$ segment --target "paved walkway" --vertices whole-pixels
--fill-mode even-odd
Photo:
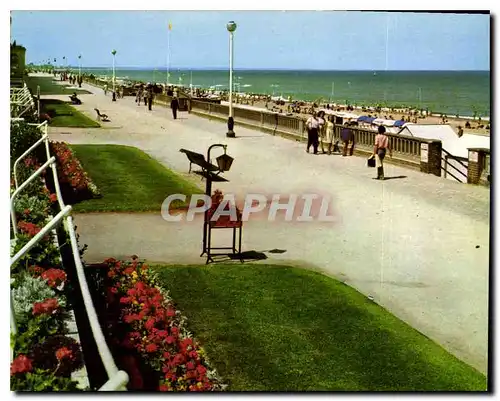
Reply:
[[[268,222],[262,219],[245,223],[243,239],[243,249],[261,251],[276,248],[286,250],[284,254],[268,254],[273,262],[293,263],[318,269],[343,281],[365,294],[374,296],[375,301],[482,372],[487,371],[488,289],[489,259],[489,189],[461,184],[397,166],[386,165],[386,177],[406,177],[379,182],[373,179],[375,169],[368,169],[364,158],[305,154],[303,144],[236,126],[237,139],[226,139],[226,125],[181,112],[181,119],[173,120],[169,109],[156,105],[151,112],[144,106],[137,106],[131,97],[114,102],[99,89],[86,86],[94,95],[79,95],[84,103],[77,108],[95,118],[94,106],[109,115],[111,120],[106,129],[74,129],[50,128],[51,138],[72,143],[111,143],[135,146],[147,152],[169,168],[186,174],[189,162],[179,149],[186,148],[202,153],[213,143],[228,143],[228,154],[235,158],[232,169],[224,175],[231,181],[213,186],[240,196],[247,193],[282,194],[320,193],[330,197],[335,221],[330,223]],[[199,257],[201,242],[201,219],[188,223],[168,223],[158,214],[88,214],[75,216],[81,241],[90,245],[84,259],[95,262],[109,256],[120,257],[135,254],[148,260],[172,263],[204,263]]]

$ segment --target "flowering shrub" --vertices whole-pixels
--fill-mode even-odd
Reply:
[[[53,371],[56,375],[69,377],[73,371],[80,369],[83,365],[83,357],[78,342],[72,338],[62,335],[56,335],[48,338],[44,341],[34,346],[29,355],[35,367],[41,369]]]
[[[33,305],[46,299],[53,298],[56,296],[55,291],[46,284],[48,283],[41,278],[30,277],[30,275],[25,273],[18,276],[18,278],[13,282],[14,288],[11,290],[13,302],[13,306],[18,324],[21,324],[29,318],[32,313]],[[61,304],[64,301],[60,301]]]
[[[28,125],[25,121],[17,121],[11,122],[10,133],[10,152],[11,168],[18,157],[19,157],[42,137],[42,132],[35,126]],[[43,158],[44,154],[44,150],[42,146],[33,152],[38,159],[39,160],[45,162]]]
[[[70,187],[69,193],[64,194],[65,202],[70,203],[74,203],[80,200],[97,197],[101,196],[96,186],[87,174],[83,169],[79,161],[66,143],[62,142],[50,142],[51,153],[56,157],[58,173],[58,177],[63,190],[65,184]]]
[[[108,289],[108,305],[112,319],[109,323],[110,333],[117,347],[123,349],[128,353],[134,352],[140,356],[141,362],[146,364],[157,373],[158,383],[157,389],[161,391],[219,391],[225,388],[214,370],[210,369],[204,351],[195,340],[191,338],[184,326],[185,320],[175,308],[171,300],[157,287],[155,278],[146,265],[134,258],[129,262],[122,262],[111,259],[105,261],[109,267],[108,276],[112,284]],[[134,375],[138,374],[136,370],[129,367],[128,372],[132,377],[130,382],[134,382]]]
[[[28,251],[11,269],[11,291],[17,331],[11,340],[15,357],[11,365],[11,391],[78,391],[77,383],[70,378],[72,372],[81,367],[83,363],[80,347],[74,339],[64,336],[67,332],[66,322],[68,319],[66,293],[70,287],[66,273],[62,268],[60,251],[50,232]],[[16,254],[37,234],[47,222],[49,216],[58,212],[55,194],[51,194],[43,181],[51,174],[42,174],[40,179],[36,179],[26,187],[14,204],[17,224],[17,239],[11,239],[11,255]],[[30,146],[41,136],[40,132],[32,126],[27,126],[27,133],[12,132],[16,135],[14,149],[11,141],[11,163]],[[45,149],[42,145],[39,152],[33,152],[33,156],[27,157],[19,165],[17,178],[20,184],[34,173],[41,163],[40,153],[44,156]],[[11,195],[15,181],[11,178]]]
[[[57,290],[62,290],[64,287],[65,282],[67,277],[65,272],[63,270],[59,269],[52,268],[45,271],[41,274],[42,279],[46,280],[49,286],[49,287],[59,289]]]
[[[23,193],[19,195],[15,203],[15,208],[16,216],[18,221],[22,220],[23,221],[33,223],[43,222],[46,218],[49,213],[49,203],[47,198],[39,194],[34,196],[30,196]]]

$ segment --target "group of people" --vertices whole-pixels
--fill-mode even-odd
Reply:
[[[348,121],[343,127],[338,138],[335,137],[335,131],[334,116],[330,116],[325,120],[325,111],[320,111],[311,116],[306,122],[306,126],[308,137],[306,152],[309,153],[312,145],[315,156],[318,154],[318,148],[320,144],[323,153],[330,155],[334,152],[340,152],[339,141],[343,142],[342,157],[353,156],[355,145],[355,136]],[[378,126],[378,133],[375,137],[373,152],[369,159],[374,158],[376,162],[377,172],[377,179],[384,180],[384,176],[383,161],[388,151],[392,158],[392,149],[390,145],[389,137],[386,134],[386,130],[384,126]],[[328,144],[328,150],[325,152],[324,144]]]
[[[140,86],[137,91],[136,98],[135,102],[136,102],[138,106],[140,106],[142,101],[143,101],[145,106],[147,105],[148,106],[148,110],[152,110],[152,105],[154,97],[154,92],[152,86]]]
[[[139,107],[144,100],[144,106],[148,105],[148,110],[152,110],[152,105],[155,94],[154,85],[148,85],[146,86],[140,86],[137,91],[135,103],[136,102]],[[177,111],[179,110],[179,106],[178,95],[176,91],[171,89],[167,88],[166,92],[167,96],[172,96],[171,104],[170,105],[172,110],[173,118],[177,120]]]

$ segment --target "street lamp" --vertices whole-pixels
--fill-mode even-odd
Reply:
[[[230,35],[229,40],[230,55],[229,76],[229,113],[227,125],[228,125],[228,131],[226,136],[234,138],[235,134],[233,130],[234,126],[233,109],[232,101],[233,83],[233,39],[234,31],[236,30],[237,26],[234,21],[229,21],[226,26],[228,31]]]
[[[81,76],[81,57],[83,56],[79,55],[78,57],[79,61],[79,79]]]
[[[112,101],[116,101],[115,83],[115,56],[117,52],[116,50],[112,50],[111,54],[113,55],[113,69],[112,86],[113,88]]]

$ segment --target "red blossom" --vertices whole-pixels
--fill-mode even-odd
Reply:
[[[30,209],[24,209],[23,214],[25,215],[29,215],[30,213]]]
[[[13,375],[20,373],[24,373],[29,372],[32,370],[32,365],[31,361],[27,356],[23,355],[20,355],[14,359],[11,364],[11,367],[10,374]]]
[[[195,364],[191,361],[190,361],[186,364],[186,368],[189,370],[194,370],[195,368]]]
[[[166,339],[167,344],[171,344],[175,342],[175,338],[172,336],[168,336]]]
[[[159,387],[159,391],[164,392],[166,392],[170,390],[170,387],[166,384],[161,384]]]
[[[145,348],[146,352],[152,353],[157,351],[158,349],[157,345],[155,344],[148,344]]]
[[[39,266],[33,265],[28,268],[28,270],[34,278],[35,277],[40,277],[43,273],[45,270],[45,269]]]
[[[56,358],[60,361],[61,361],[66,358],[71,359],[73,358],[73,355],[71,350],[66,347],[61,347],[63,348],[59,348],[56,352]]]
[[[23,233],[27,234],[31,237],[35,236],[37,233],[41,231],[41,228],[36,225],[33,223],[31,223],[23,221],[19,221],[18,224],[18,229]]]
[[[155,324],[155,320],[151,318],[150,319],[149,318],[145,324],[145,328],[149,331],[150,331],[154,328]]]
[[[56,311],[59,306],[58,302],[56,298],[49,298],[51,299],[47,299],[42,302],[35,302],[33,306],[33,315],[35,315],[48,314],[48,315],[52,314]]]
[[[50,194],[49,198],[51,202],[55,203],[56,201],[57,203],[58,198],[57,200],[57,196],[54,192],[53,194]]]
[[[66,277],[67,277],[65,272],[59,269],[56,269],[52,268],[43,272],[41,276],[44,280],[47,280],[49,286],[53,288],[57,288],[58,287],[66,281]]]

